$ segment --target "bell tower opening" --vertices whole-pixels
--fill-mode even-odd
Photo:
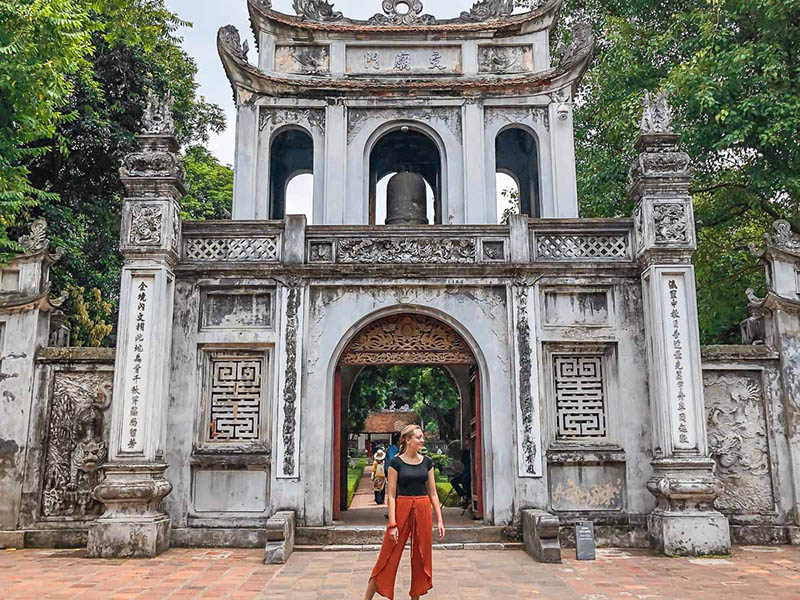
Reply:
[[[374,146],[369,156],[369,224],[409,224],[442,223],[441,197],[442,191],[442,158],[438,147],[432,138],[420,131],[407,126],[402,126],[383,135]]]
[[[536,141],[531,133],[521,127],[511,127],[501,131],[497,136],[495,141],[496,163],[496,172],[510,177],[515,185],[518,199],[519,213],[533,217],[540,217],[539,189],[538,152]]]
[[[283,219],[287,213],[294,214],[304,213],[303,202],[298,206],[287,206],[287,198],[295,198],[296,192],[290,196],[286,194],[290,183],[302,184],[303,180],[295,181],[299,175],[313,175],[314,159],[314,146],[312,137],[304,130],[297,128],[289,128],[278,133],[272,140],[270,154],[270,219],[279,220]],[[313,185],[293,186],[300,189],[313,190]]]

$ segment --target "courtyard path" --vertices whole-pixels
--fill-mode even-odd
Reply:
[[[370,463],[365,468],[361,479],[354,495],[349,510],[375,508],[377,508],[374,499],[373,483],[370,477],[372,472],[372,464]]]
[[[566,550],[563,565],[537,564],[522,551],[434,551],[434,588],[424,600],[617,600],[691,600],[748,599],[795,600],[800,598],[800,547],[782,546],[774,547],[736,547],[731,558],[695,559],[658,557],[646,551],[599,550],[596,562],[576,562],[573,551]],[[377,552],[339,552],[295,553],[285,566],[264,566],[262,550],[173,549],[158,558],[146,560],[87,560],[83,550],[0,550],[0,597],[5,600],[52,599],[108,600],[141,599],[194,599],[207,598],[237,600],[360,600]],[[406,600],[411,573],[406,554],[399,570],[395,599]]]

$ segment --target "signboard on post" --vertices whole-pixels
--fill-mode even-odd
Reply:
[[[576,560],[596,560],[594,532],[593,523],[589,521],[575,523]]]

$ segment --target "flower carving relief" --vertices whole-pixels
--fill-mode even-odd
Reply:
[[[653,206],[653,220],[655,231],[655,241],[658,243],[683,243],[688,242],[688,226],[685,206],[681,203],[662,203]]]
[[[162,242],[162,232],[163,206],[159,204],[135,204],[131,210],[131,220],[129,238],[129,244],[136,245],[159,246]]]

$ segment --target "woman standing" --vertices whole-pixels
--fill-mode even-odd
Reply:
[[[424,433],[418,425],[408,425],[400,432],[400,453],[390,463],[388,471],[388,497],[389,522],[378,559],[373,569],[364,600],[372,600],[376,592],[382,596],[393,600],[396,574],[406,541],[411,537],[411,560],[412,574],[410,596],[413,600],[417,600],[432,588],[432,506],[436,513],[440,540],[444,539],[445,531],[440,504],[436,488],[432,460],[422,455],[421,451],[424,447]]]

